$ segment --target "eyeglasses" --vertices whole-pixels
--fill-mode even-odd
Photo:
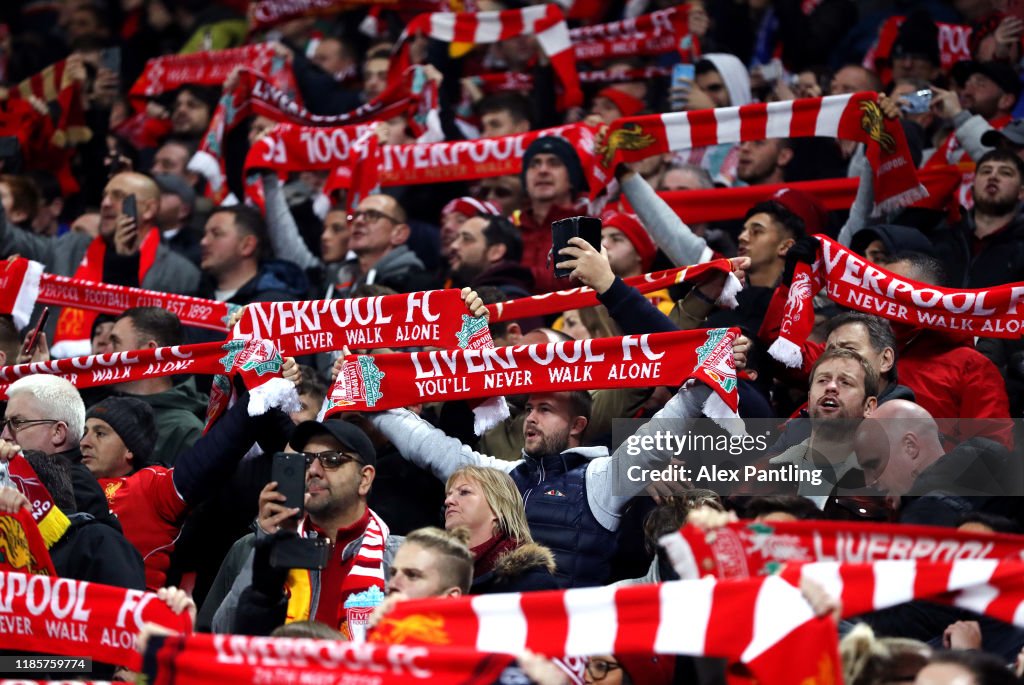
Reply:
[[[7,430],[11,436],[16,436],[19,431],[25,427],[30,425],[47,423],[51,424],[60,422],[60,420],[44,419],[30,420],[32,419],[8,418],[0,422],[0,426]]]
[[[311,466],[314,460],[319,460],[322,467],[326,470],[334,470],[339,468],[350,461],[363,465],[362,461],[354,456],[335,451],[326,451],[324,452],[315,453],[307,452],[303,453],[305,460],[305,464],[307,469]]]
[[[508,198],[512,196],[514,192],[512,189],[502,186],[480,186],[476,194],[478,198],[483,199],[493,196],[499,198]]]
[[[396,224],[402,223],[399,219],[375,209],[367,209],[363,210],[358,210],[348,215],[347,219],[350,224],[361,218],[365,218],[367,222],[373,223],[382,219],[386,219]]]
[[[620,664],[592,658],[588,662],[586,668],[587,673],[595,681],[603,680],[611,671],[618,670],[622,668]]]

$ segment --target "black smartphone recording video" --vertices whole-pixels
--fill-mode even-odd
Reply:
[[[122,200],[122,213],[127,216],[131,217],[134,220],[136,229],[138,228],[138,221],[137,202],[134,194],[129,194]]]
[[[560,250],[568,245],[568,241],[574,237],[582,238],[600,252],[601,248],[601,240],[602,222],[598,217],[578,216],[552,222],[552,264],[556,278],[568,278],[572,270],[558,268],[554,265],[566,260],[565,256],[560,254]]]
[[[300,453],[289,453],[279,452],[274,455],[272,463],[272,480],[277,482],[277,491],[285,496],[285,501],[281,504],[288,508],[298,508],[300,517],[304,507],[305,483],[305,456]]]

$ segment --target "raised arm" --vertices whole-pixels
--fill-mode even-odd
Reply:
[[[322,266],[321,260],[309,250],[288,207],[280,182],[275,173],[262,173],[262,180],[266,209],[267,227],[272,247],[277,258],[292,262],[305,269]]]

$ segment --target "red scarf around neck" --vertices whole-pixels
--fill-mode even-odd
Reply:
[[[795,369],[802,364],[801,344],[807,339],[813,327],[813,297],[824,288],[830,300],[839,306],[860,311],[919,328],[970,334],[982,337],[1015,339],[1024,334],[1024,282],[1005,284],[982,289],[960,290],[932,286],[907,279],[869,262],[826,236],[816,235],[819,245],[818,257],[813,265],[797,263],[791,286],[778,288],[769,309],[784,307],[779,337],[768,350],[771,357]]]
[[[706,415],[713,418],[734,416],[737,409],[736,376],[732,356],[732,342],[738,334],[737,329],[709,329],[477,350],[449,350],[371,355],[356,355],[346,358],[341,371],[328,396],[328,417],[344,411],[377,411],[416,404],[424,400],[443,401],[533,393],[667,385],[677,387],[690,378],[703,382],[715,391],[704,408]]]
[[[54,357],[65,357],[86,355],[91,352],[91,331],[98,312],[66,306],[60,313],[55,329],[54,338],[50,345],[51,353]],[[104,260],[109,246],[103,236],[98,236],[89,244],[86,253],[74,275],[75,279],[97,283],[103,283]],[[160,244],[160,230],[150,227],[139,247],[139,259],[138,280],[141,285],[153,264]]]
[[[500,558],[514,550],[519,546],[518,541],[504,534],[498,534],[470,550],[474,558],[474,565],[473,576],[474,580],[494,570]]]

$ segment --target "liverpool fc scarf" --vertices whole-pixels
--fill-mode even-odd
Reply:
[[[25,577],[37,575],[55,577],[56,573],[45,542],[31,513],[22,508],[13,514],[0,511],[0,573],[25,574]]]
[[[340,588],[325,588],[323,580],[329,571],[316,571],[304,569],[293,569],[289,571],[286,583],[288,598],[286,622],[316,620],[338,629],[348,641],[353,639],[353,632],[344,603],[353,594],[370,591],[372,587],[379,598],[383,597],[386,580],[384,576],[383,563],[386,541],[390,533],[388,525],[374,512],[367,507],[367,524],[349,571],[341,582]],[[365,621],[372,612],[372,604],[354,610],[353,621]],[[317,599],[319,603],[315,613],[311,616],[314,584],[319,584]],[[309,519],[303,519],[298,530],[300,535],[309,535],[305,531]],[[337,561],[333,556],[330,563]]]
[[[777,577],[729,581],[678,581],[654,584],[437,599],[403,601],[379,623],[371,638],[383,644],[465,646],[488,652],[518,654],[527,649],[549,657],[601,654],[679,654],[718,657],[745,664],[759,681],[779,685],[829,681],[828,676],[838,683],[835,626],[830,618],[816,618],[795,587]]]
[[[47,550],[62,537],[70,525],[69,519],[55,504],[49,492],[40,480],[29,462],[21,454],[5,463],[0,463],[0,487],[13,487],[19,490],[31,503],[31,516],[45,544]]]
[[[578,76],[581,84],[593,84],[616,83],[627,81],[647,81],[668,76],[671,71],[668,67],[649,66],[640,68],[617,69],[598,69],[579,72]],[[533,78],[531,74],[515,72],[488,72],[467,77],[487,93],[510,91],[529,91],[533,86]]]
[[[129,98],[138,110],[144,109],[146,100],[175,90],[185,85],[222,86],[235,67],[242,66],[267,75],[272,83],[282,90],[298,98],[298,89],[291,70],[282,56],[277,55],[273,46],[265,43],[230,49],[160,57],[148,60],[142,74],[129,91]]]
[[[938,29],[939,56],[942,69],[947,72],[956,62],[972,59],[970,44],[971,27],[967,25],[936,22]],[[887,81],[888,77],[882,73],[877,62],[889,62],[891,53],[899,34],[899,29],[905,19],[904,15],[889,17],[881,26],[877,42],[866,54],[862,63],[865,68],[879,72],[880,76]]]
[[[564,312],[575,309],[597,306],[600,302],[595,292],[589,287],[578,287],[489,305],[490,321],[500,322]],[[726,273],[728,280],[718,302],[729,309],[738,306],[735,297],[742,287],[731,271],[731,262],[726,258],[689,267],[681,267],[628,278],[623,282],[646,294],[687,281],[700,281],[713,273]]]
[[[415,682],[428,682],[432,685],[493,685],[499,682],[503,670],[514,662],[514,656],[481,653],[469,647],[415,647],[360,644],[346,641],[225,635],[196,634],[189,636],[158,637],[149,641],[143,660],[143,670],[148,682],[154,685],[220,685],[224,683],[287,682],[344,683],[372,683],[376,685],[404,685]]]
[[[153,593],[43,575],[31,576],[16,572],[0,572],[0,624],[6,623],[4,631],[4,648],[35,653],[75,656],[86,654],[97,661],[127,666],[130,670],[138,670],[141,665],[140,655],[135,650],[135,640],[145,623],[154,623],[177,632],[191,632],[191,622],[187,613],[176,614]]]
[[[395,47],[391,67],[391,80],[397,80],[409,63],[409,42],[419,33],[433,39],[450,43],[450,51],[453,57],[462,56],[475,45],[493,43],[521,36],[535,35],[541,48],[550,61],[563,89],[559,99],[559,108],[564,108],[582,105],[583,99],[576,71],[575,59],[571,50],[572,43],[562,10],[554,3],[503,11],[446,13],[440,12],[419,15],[407,25]]]
[[[831,521],[758,522],[739,520],[708,532],[689,524],[660,540],[675,568],[683,579],[707,576],[722,578],[748,578],[779,573],[785,566],[806,563],[827,562],[860,564],[886,560],[917,560],[927,562],[950,562],[963,559],[1020,559],[1024,548],[1024,536],[1001,534],[976,534],[943,527]]]
[[[0,262],[0,313],[11,315],[16,326],[19,330],[25,327],[28,323],[38,297],[40,280],[43,274],[43,264],[22,258]]]
[[[807,339],[813,326],[813,297],[824,288],[830,300],[839,306],[876,315],[913,326],[952,332],[966,332],[983,337],[1017,339],[1024,333],[1024,316],[1019,311],[1024,302],[1024,283],[1014,283],[973,290],[957,290],[928,285],[906,279],[871,263],[823,235],[816,235],[819,245],[818,257],[813,266],[798,262],[790,288],[778,288],[769,307],[769,316],[781,306],[783,311],[779,338],[769,347],[769,355],[794,369],[802,364],[801,344]]]
[[[685,61],[694,61],[699,55],[699,48],[688,31],[688,10],[686,6],[678,6],[639,16],[603,24],[574,28],[570,32],[576,60],[589,60],[623,56],[652,55],[678,51]]]
[[[898,121],[885,118],[878,105],[876,93],[851,94],[734,107],[623,118],[615,121],[609,128],[602,159],[605,168],[612,169],[620,162],[635,162],[656,154],[708,146],[769,138],[828,137],[858,141],[866,145],[866,154],[875,175],[876,213],[915,202],[925,197],[927,192],[918,180],[902,129]]]
[[[424,401],[447,401],[520,394],[631,387],[677,386],[692,378],[714,389],[703,410],[711,418],[734,417],[737,409],[736,378],[731,346],[738,329],[710,329],[476,350],[446,350],[354,356],[347,358],[328,396],[327,417],[346,411],[375,411],[406,406]]]
[[[248,409],[251,416],[261,415],[274,406],[292,412],[300,408],[293,384],[281,377],[282,358],[272,341],[264,339],[244,340],[235,339],[227,341],[138,350],[0,367],[0,396],[6,397],[6,386],[19,378],[40,373],[62,376],[78,389],[178,374],[240,374],[250,394]]]
[[[60,312],[50,349],[53,357],[66,357],[86,355],[91,351],[91,335],[92,325],[97,316],[96,312],[67,306]],[[97,236],[90,244],[75,274],[76,279],[98,283],[103,281],[104,260],[109,246],[104,238]],[[138,281],[142,284],[155,259],[157,250],[160,244],[160,230],[151,227],[143,239],[139,248],[139,258]]]

